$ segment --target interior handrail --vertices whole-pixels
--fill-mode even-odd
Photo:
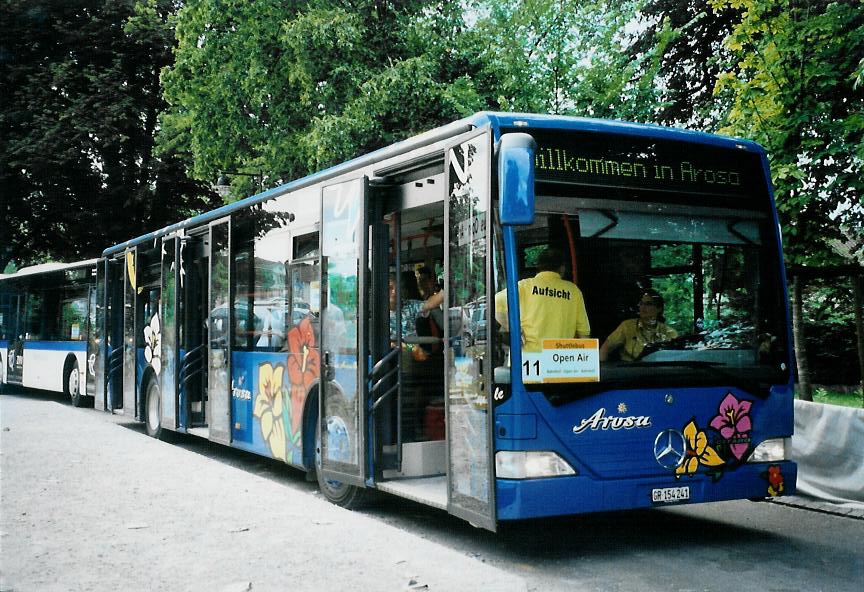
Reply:
[[[371,376],[375,376],[379,372],[382,367],[397,356],[399,352],[398,349],[394,348],[389,352],[374,365],[371,371]]]

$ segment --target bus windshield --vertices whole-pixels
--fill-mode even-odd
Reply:
[[[786,360],[785,305],[778,266],[777,243],[768,212],[670,203],[583,198],[571,195],[537,194],[535,223],[517,229],[517,254],[521,279],[536,276],[538,254],[552,245],[564,255],[564,279],[576,282],[583,295],[593,337],[602,345],[599,382],[534,385],[530,387],[568,398],[614,388],[636,388],[677,385],[733,384],[757,395],[769,385],[784,382],[788,375]]]

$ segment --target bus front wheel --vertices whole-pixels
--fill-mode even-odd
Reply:
[[[315,466],[317,479],[320,490],[329,501],[334,504],[347,509],[356,509],[361,507],[366,503],[369,492],[367,489],[347,484],[337,480],[327,478],[323,475],[321,459],[321,431],[320,422],[316,420],[315,445]]]
[[[80,375],[77,361],[73,360],[67,364],[64,376],[64,395],[69,398],[74,407],[79,407],[83,406],[85,397],[81,392]]]

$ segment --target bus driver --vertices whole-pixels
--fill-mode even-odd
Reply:
[[[563,255],[559,250],[549,247],[540,252],[538,259],[538,273],[532,278],[521,280],[518,284],[523,350],[529,352],[538,352],[542,350],[542,339],[589,337],[590,327],[582,294],[579,288],[572,282],[562,279],[561,275],[564,271]],[[495,317],[504,332],[508,330],[507,304],[506,291],[501,291],[495,295]]]

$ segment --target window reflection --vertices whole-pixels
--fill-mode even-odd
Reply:
[[[317,221],[319,216],[317,203],[307,203],[293,195],[291,199],[279,198],[257,205],[235,218],[233,230],[235,291],[233,299],[234,325],[233,346],[235,350],[264,351],[288,351],[287,335],[291,328],[299,325],[304,319],[309,318],[317,333],[318,321],[319,284],[317,271],[318,243]]]

